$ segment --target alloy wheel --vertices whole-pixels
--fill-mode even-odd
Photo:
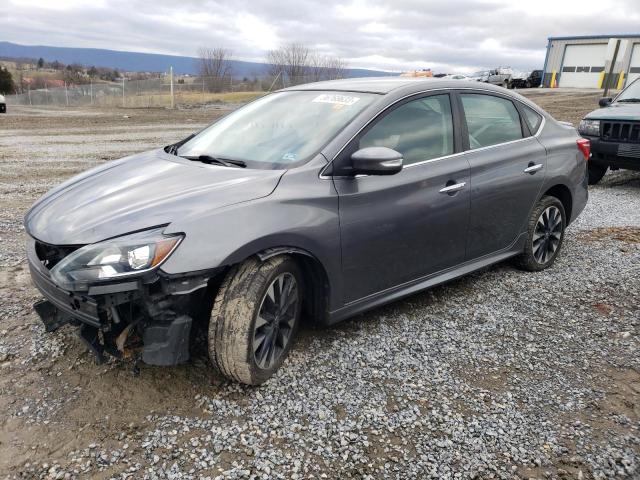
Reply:
[[[262,369],[267,369],[279,360],[291,339],[297,316],[299,300],[299,291],[296,279],[293,274],[286,272],[276,277],[265,292],[254,326],[253,347],[255,362]]]
[[[532,249],[533,255],[537,263],[544,264],[553,258],[560,244],[563,227],[562,215],[559,209],[554,206],[550,206],[542,212],[537,221],[532,240]]]

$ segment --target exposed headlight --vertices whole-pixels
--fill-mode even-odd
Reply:
[[[579,122],[578,133],[591,136],[599,136],[600,132],[600,120],[595,120],[584,119]]]
[[[171,254],[183,237],[182,235],[164,235],[161,229],[155,229],[120,237],[98,243],[87,245],[70,254],[53,267],[51,271],[51,278],[57,285],[70,290],[82,290],[90,283],[105,281],[142,273],[156,268]]]

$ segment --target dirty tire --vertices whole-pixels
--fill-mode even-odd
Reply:
[[[229,379],[249,385],[258,385],[264,382],[274,374],[287,356],[292,345],[299,325],[303,291],[302,275],[298,266],[289,256],[281,255],[262,262],[256,258],[251,258],[230,270],[217,292],[211,315],[208,332],[208,343],[209,355],[214,368]],[[261,368],[256,361],[253,348],[254,328],[264,298],[272,282],[283,274],[291,274],[297,282],[298,301],[288,342],[277,359],[266,368]]]
[[[515,259],[516,266],[527,271],[541,271],[551,266],[557,257],[561,249],[566,227],[566,214],[562,202],[554,196],[543,196],[536,205],[531,213],[527,226],[527,236],[525,248],[523,253]],[[534,254],[534,236],[537,236],[536,229],[539,220],[544,212],[550,208],[555,208],[560,211],[561,219],[559,239],[553,253],[544,261],[539,261]]]
[[[605,175],[608,169],[608,165],[600,165],[589,163],[588,170],[588,184],[593,185],[597,184]]]

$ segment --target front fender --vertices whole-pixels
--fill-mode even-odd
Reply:
[[[167,227],[166,233],[183,232],[185,237],[181,244],[161,268],[167,274],[180,274],[236,264],[251,256],[269,249],[284,247],[297,248],[308,252],[320,262],[326,271],[332,292],[340,292],[341,274],[341,256],[338,208],[338,197],[331,181],[320,179],[317,173],[327,164],[320,156],[307,164],[285,173],[274,192],[266,197],[214,210],[194,218],[185,215],[185,220],[177,220]],[[334,309],[339,299],[333,293],[329,306]]]

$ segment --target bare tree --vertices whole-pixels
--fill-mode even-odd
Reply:
[[[346,75],[347,64],[345,60],[339,57],[326,57],[325,68],[325,72],[326,78],[330,80],[335,79],[340,79],[345,77]]]
[[[324,68],[325,56],[315,52],[310,56],[309,63],[308,80],[312,82],[316,82],[322,80],[324,77]]]
[[[231,66],[229,62],[231,58],[231,53],[227,50],[223,48],[215,48],[199,47],[199,71],[209,91],[222,91],[225,78],[231,77]]]
[[[312,51],[306,46],[299,43],[292,43],[267,52],[266,62],[269,66],[269,73],[273,82],[282,78],[282,83],[292,85],[301,83],[344,78],[347,66],[345,60],[335,56],[325,55]]]
[[[344,78],[346,67],[346,62],[341,58],[335,56],[323,55],[315,53],[310,56],[309,69],[309,81],[330,80]]]
[[[274,50],[267,52],[267,62],[270,66],[269,72],[274,79],[279,75],[283,76],[289,84],[295,84],[304,83],[309,67],[310,49],[306,46],[299,43],[291,43]]]

